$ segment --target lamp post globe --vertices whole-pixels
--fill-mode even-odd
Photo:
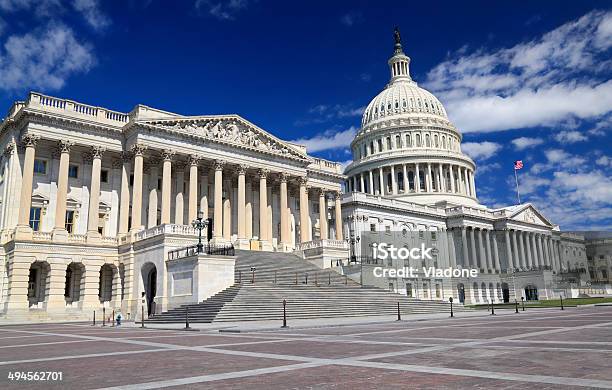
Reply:
[[[208,220],[203,219],[204,216],[202,211],[199,211],[198,214],[197,218],[193,221],[192,220],[192,225],[194,229],[198,230],[198,236],[197,253],[202,253],[203,251],[202,236],[202,231],[206,228],[208,224]]]

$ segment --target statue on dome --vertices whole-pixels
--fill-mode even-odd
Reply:
[[[399,29],[399,27],[395,27],[394,32],[394,39],[396,44],[401,44],[401,37]]]

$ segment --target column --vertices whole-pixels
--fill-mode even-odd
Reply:
[[[521,260],[522,268],[526,270],[529,266],[529,262],[527,257],[526,254],[525,236],[526,232],[518,231],[517,230],[519,240],[519,244],[521,255]]]
[[[410,191],[408,178],[407,173],[407,169],[406,164],[402,164],[403,174],[404,189],[404,193],[408,193]]]
[[[365,190],[365,186],[363,172],[359,174],[360,178],[360,191],[364,193],[366,192]]]
[[[251,179],[246,182],[245,205],[245,234],[247,239],[250,240],[253,238],[253,215],[252,200],[253,196],[252,185]]]
[[[268,213],[267,209],[268,205],[267,196],[267,176],[269,171],[265,169],[259,169],[259,204],[260,208],[259,212],[260,238],[261,241],[265,241],[269,240],[268,233],[268,224],[267,217]]]
[[[524,267],[523,263],[523,259],[519,251],[519,245],[518,240],[519,242],[518,232],[514,230],[511,231],[513,244],[514,260],[514,264],[515,268],[518,268],[523,269]]]
[[[484,230],[485,239],[486,251],[485,251],[488,269],[490,273],[493,273],[494,268],[493,263],[493,258],[491,248],[490,231],[488,230]]]
[[[421,190],[420,185],[420,178],[419,165],[417,162],[415,165],[416,174],[415,175],[415,189],[418,194]]]
[[[391,191],[393,195],[396,195],[397,193],[397,189],[395,173],[395,169],[394,165],[391,165],[390,169],[391,173]]]
[[[507,262],[507,266],[508,270],[511,270],[515,268],[515,267],[512,256],[511,243],[510,238],[510,234],[508,229],[504,229],[505,240],[506,250]],[[516,249],[515,252],[516,254]]]
[[[187,223],[189,224],[197,218],[198,214],[198,165],[201,157],[197,155],[191,155],[189,161],[190,170],[189,171],[189,195],[188,218]]]
[[[290,236],[290,231],[288,197],[288,190],[287,185],[288,175],[286,172],[282,172],[280,176],[280,233],[281,233],[280,240],[283,250],[287,250],[290,245],[291,241]]]
[[[140,144],[136,144],[131,148],[134,155],[134,174],[133,185],[132,204],[131,227],[132,232],[143,228],[142,217],[142,195],[143,173],[143,156],[146,146]]]
[[[40,137],[32,134],[25,134],[22,138],[22,142],[25,147],[25,151],[23,167],[22,184],[20,197],[18,225],[16,233],[22,232],[25,233],[24,238],[31,238],[31,229],[29,225],[29,221],[32,195],[33,175],[36,143]]]
[[[449,164],[450,180],[450,182],[451,192],[454,193],[456,192],[454,176],[454,173],[453,166]]]
[[[320,237],[323,241],[328,239],[328,234],[327,211],[327,201],[325,191],[322,189],[320,189],[319,194],[319,215]]]
[[[119,235],[123,235],[127,234],[130,209],[130,196],[129,179],[131,168],[131,163],[132,157],[130,153],[126,152],[122,152],[121,155],[122,162],[121,183],[120,206],[119,225],[119,229],[118,231]]]
[[[475,197],[476,197],[476,190],[474,177],[474,173],[472,172],[470,172],[468,176],[469,176],[470,180],[470,184],[472,191],[472,196]]]
[[[223,169],[226,161],[220,160],[216,160],[214,164],[215,173],[214,186],[214,204],[213,227],[213,239],[217,240],[221,240],[223,236],[223,187]]]
[[[542,236],[541,234],[537,234],[536,239],[537,250],[538,256],[538,264],[541,268],[546,266],[545,260],[543,255],[542,240]]]
[[[170,150],[164,150],[162,153],[163,160],[162,177],[162,189],[161,212],[161,224],[169,224],[171,221],[171,182],[172,160],[175,152]]]
[[[93,146],[91,152],[93,160],[92,165],[90,196],[88,218],[88,227],[87,232],[88,240],[93,237],[99,237],[100,235],[98,231],[99,221],[100,178],[101,172],[101,159],[104,152],[105,148],[98,146]],[[142,190],[142,175],[141,177],[141,192]],[[141,170],[142,168],[142,160],[141,162]],[[140,200],[142,201],[142,195]],[[141,226],[141,223],[137,226]]]
[[[484,272],[489,272],[488,267],[488,260],[486,256],[484,237],[484,229],[479,229],[478,239],[479,243],[479,249],[480,265],[484,270]],[[451,168],[452,170],[452,165]]]
[[[498,272],[501,272],[501,266],[499,257],[499,253],[497,239],[497,232],[494,230],[492,233],[493,253],[494,266],[494,270]]]
[[[374,186],[373,173],[370,169],[368,172],[369,176],[369,193],[374,195],[375,193]]]
[[[474,228],[470,228],[470,239],[472,260],[471,263],[473,268],[482,268],[479,264],[478,262],[476,249],[475,240],[475,232]]]
[[[433,181],[432,176],[431,164],[429,163],[427,163],[427,181],[426,183],[428,192],[432,192],[433,191],[432,186]]]
[[[226,242],[231,240],[232,228],[232,204],[231,206],[233,192],[232,181],[230,177],[226,177],[223,181],[223,185],[225,189],[225,194],[227,195],[223,199],[223,238]]]
[[[183,192],[184,186],[184,168],[185,164],[179,163],[175,172],[176,183],[175,184],[176,191],[175,200],[175,214],[174,223],[178,225],[184,225],[184,196]]]
[[[149,192],[148,213],[147,224],[147,228],[151,228],[157,225],[157,219],[158,197],[157,191],[158,181],[158,170],[159,160],[152,160],[148,162],[150,162],[149,185],[148,184]]]
[[[525,250],[527,254],[527,264],[529,268],[530,268],[534,267],[534,263],[532,245],[532,237],[533,233],[527,232],[525,232],[524,236],[525,246]]]
[[[385,195],[384,184],[384,180],[383,169],[381,166],[379,169],[379,195],[383,196]]]
[[[306,242],[311,241],[310,229],[309,222],[309,211],[308,198],[307,177],[300,177],[300,186],[299,190],[300,192],[300,240],[302,243]]]
[[[73,143],[65,140],[58,141],[58,147],[60,154],[60,160],[57,184],[57,191],[55,219],[55,223],[54,230],[65,232],[66,205],[68,185],[68,171],[69,165],[70,149],[73,145]]]
[[[471,187],[468,181],[468,170],[469,169],[465,168],[463,174],[464,178],[463,178],[465,185],[465,191],[466,195],[471,196]]]
[[[206,173],[201,176],[200,185],[201,183],[200,194],[200,211],[202,211],[204,220],[209,218],[208,202],[209,192],[209,185],[208,168],[204,168]]]
[[[550,258],[549,238],[546,234],[543,238],[543,252],[545,264],[553,269],[554,268]]]
[[[341,194],[339,191],[335,193],[335,212],[336,234],[336,240],[342,241],[343,239],[343,227],[341,209]]]
[[[246,193],[245,176],[248,165],[239,165],[237,171],[238,175],[237,192],[237,225],[238,223],[237,236],[238,240],[246,240]],[[283,207],[282,200],[282,183],[281,186],[281,216]],[[282,221],[281,219],[281,234],[282,232]]]
[[[461,227],[462,244],[463,264],[464,267],[470,267],[470,264],[468,250],[468,244],[466,234],[466,227]]]

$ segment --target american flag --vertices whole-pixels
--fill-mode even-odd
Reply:
[[[523,168],[523,164],[522,160],[518,160],[514,162],[514,168],[515,170],[519,170]]]

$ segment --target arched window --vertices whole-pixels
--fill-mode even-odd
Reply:
[[[383,144],[382,139],[379,139],[377,140],[378,144],[378,152],[382,152],[383,148]]]
[[[398,148],[402,148],[401,136],[400,135],[396,135],[396,143],[395,147]]]
[[[397,175],[397,179],[398,191],[404,191],[404,187],[403,172],[398,172]]]
[[[426,189],[425,184],[425,172],[421,170],[419,170],[419,176],[420,188],[422,189]]]
[[[436,148],[439,147],[438,137],[437,133],[435,136],[434,134],[434,145]]]
[[[408,190],[414,190],[415,187],[414,182],[414,172],[412,171],[408,171],[407,175],[408,177],[408,186],[409,186]]]
[[[446,149],[446,140],[445,136],[442,136],[442,148],[445,149]]]
[[[421,146],[421,138],[420,134],[416,134],[416,146],[419,147]]]
[[[426,143],[426,147],[430,147],[431,145],[430,140],[430,136],[431,135],[427,134],[425,136]]]
[[[408,132],[406,135],[406,145],[407,147],[411,147],[412,146],[411,137],[411,136]]]
[[[387,143],[386,147],[387,146],[386,150],[390,150],[392,149],[391,138],[392,137],[387,137],[386,139]]]

